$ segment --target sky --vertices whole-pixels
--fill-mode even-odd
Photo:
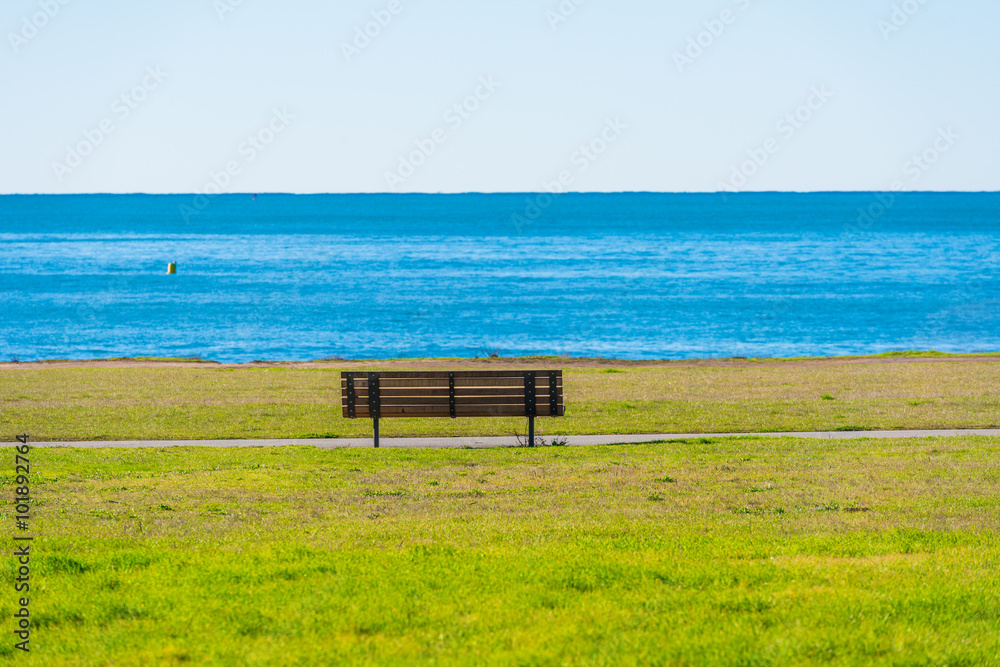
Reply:
[[[346,2],[307,0],[180,0],[158,3],[129,0],[7,0],[0,11],[0,85],[3,89],[0,193],[439,192],[636,191],[999,190],[1000,181],[1000,4],[993,0],[724,0],[704,2],[629,0],[385,0]]]

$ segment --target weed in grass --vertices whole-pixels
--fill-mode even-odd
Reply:
[[[501,357],[499,348],[483,343],[479,348],[475,355],[477,359],[481,356],[488,359],[498,359]]]
[[[667,476],[663,476],[654,480],[657,482],[664,483],[668,483],[672,484],[677,482],[673,477]]]
[[[730,614],[753,613],[760,613],[768,611],[774,608],[774,603],[770,600],[759,598],[741,598],[734,600],[726,601],[718,605],[719,609]],[[770,664],[768,661],[760,664]],[[740,664],[748,664],[744,662]]]
[[[56,574],[81,575],[93,569],[92,566],[74,557],[56,554],[57,555],[45,556],[41,557],[42,570],[51,574]]]
[[[822,396],[822,400],[828,401],[832,401],[836,400],[835,397],[829,394],[825,394]]]
[[[515,431],[513,435],[516,444],[512,447],[528,448],[537,447],[564,447],[568,446],[568,441],[566,437],[562,436],[557,436],[547,439],[539,432],[536,432],[534,439],[534,444],[531,443],[526,435],[522,435],[519,431]]]

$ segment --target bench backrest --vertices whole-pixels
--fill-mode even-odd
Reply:
[[[342,397],[343,417],[348,418],[441,417],[509,417],[564,416],[562,370],[546,371],[428,371],[342,372]]]

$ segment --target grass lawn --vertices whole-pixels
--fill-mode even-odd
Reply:
[[[126,450],[32,449],[35,549],[31,605],[35,625],[31,654],[15,657],[23,665],[282,664],[719,665],[997,665],[1000,657],[1000,438],[816,441],[764,438],[696,440],[621,447],[422,451],[293,448],[236,450],[172,449]],[[580,373],[573,378],[580,402],[598,400],[608,375]],[[847,381],[863,405],[856,376],[844,375],[813,385],[848,401]],[[8,557],[1,613],[11,627],[13,562]],[[279,390],[290,373],[257,373],[256,389]],[[2,522],[11,526],[12,477],[5,465]],[[662,376],[636,373],[628,391],[663,386]],[[6,632],[0,652],[13,661],[12,636]]]
[[[539,419],[539,428],[549,434],[686,433],[1000,427],[1000,360],[993,356],[954,360],[916,357],[855,360],[638,365],[625,362],[525,361],[521,367],[563,367],[568,415],[562,419]],[[28,432],[35,440],[68,441],[163,439],[370,437],[371,422],[344,420],[340,408],[340,371],[361,366],[348,364],[218,367],[208,364],[152,364],[148,367],[44,366],[29,364],[0,364],[0,433]],[[384,420],[383,437],[446,435],[508,436],[525,430],[523,419],[429,420]],[[451,367],[484,368],[483,362],[455,361]],[[388,362],[378,368],[403,367]]]

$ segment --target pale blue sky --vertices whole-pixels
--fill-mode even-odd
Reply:
[[[220,19],[218,8],[228,0],[180,0],[158,3],[112,0],[7,0],[1,11],[0,84],[4,93],[0,193],[135,192],[203,192],[214,172],[228,192],[537,191],[564,172],[572,191],[716,191],[724,184],[739,190],[884,190],[995,190],[1000,189],[1000,4],[993,0],[882,0],[657,2],[650,0],[588,0],[554,30],[546,13],[559,10],[560,0],[397,0],[400,12],[350,63],[341,48],[390,1],[244,0]],[[730,24],[681,71],[674,57],[726,10]],[[441,129],[433,153],[410,172],[398,162]],[[102,122],[115,130],[76,163],[66,152],[98,132]],[[879,26],[903,3],[916,12],[886,38]],[[466,119],[446,112],[478,90],[482,99]],[[603,134],[612,141],[593,160],[576,151]],[[778,123],[810,100],[814,106],[795,127]],[[36,33],[24,26],[47,4],[52,15]],[[139,90],[126,118],[120,99],[145,80],[148,90]],[[260,152],[244,141],[253,134],[272,139]],[[749,153],[768,157],[764,165],[743,164]],[[910,159],[926,151],[934,163],[917,166]],[[167,74],[159,83],[145,73],[149,67]],[[810,95],[813,88],[833,93],[827,101]],[[741,166],[752,175],[742,180],[732,170]],[[495,92],[477,82],[493,77]],[[230,162],[235,175],[218,176]]]

